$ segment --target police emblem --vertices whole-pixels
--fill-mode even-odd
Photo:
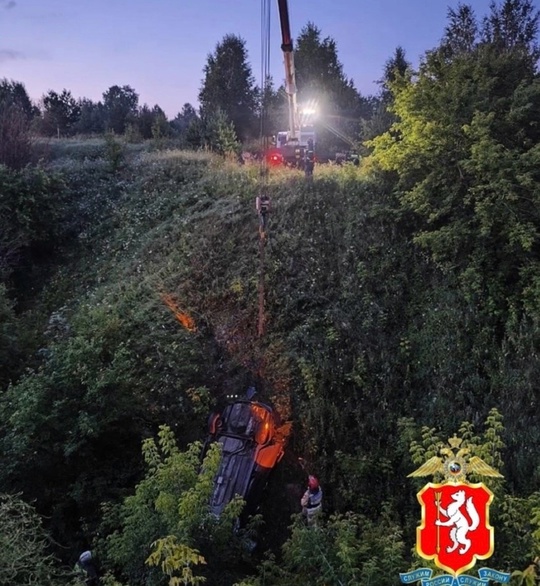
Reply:
[[[444,476],[445,482],[438,484],[428,483],[418,492],[417,497],[422,509],[422,519],[417,531],[417,553],[425,559],[433,560],[438,567],[451,573],[455,577],[475,565],[477,559],[488,559],[494,552],[494,530],[489,523],[489,506],[493,499],[493,493],[482,483],[471,484],[466,481],[466,473],[495,477],[503,477],[500,473],[476,456],[470,457],[468,448],[461,447],[461,439],[454,437],[448,441],[449,447],[442,447],[438,452],[444,457],[434,456],[408,476],[413,477],[433,475],[438,473]]]
[[[422,523],[417,529],[417,553],[425,559],[433,559],[436,565],[440,568],[457,575],[474,566],[477,559],[490,558],[494,550],[494,530],[489,524],[489,506],[493,498],[493,493],[482,484],[470,484],[460,483],[443,485],[429,483],[416,495],[422,507]]]

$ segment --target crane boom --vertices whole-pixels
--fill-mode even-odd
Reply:
[[[279,131],[277,134],[275,147],[267,153],[268,160],[273,164],[281,164],[304,169],[308,178],[312,176],[315,158],[314,150],[315,136],[313,126],[308,127],[305,121],[301,124],[301,118],[297,103],[297,93],[293,42],[290,25],[288,5],[288,0],[277,0],[280,22],[282,41],[281,47],[283,54],[285,70],[285,92],[287,96],[289,125],[288,131]]]
[[[295,73],[294,60],[294,53],[293,42],[290,27],[288,4],[287,0],[277,0],[280,20],[280,24],[282,36],[282,43],[281,48],[283,52],[285,71],[285,91],[287,95],[289,115],[289,140],[296,141],[299,129],[296,95],[297,94]]]

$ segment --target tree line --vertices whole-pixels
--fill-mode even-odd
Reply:
[[[162,137],[179,139],[183,146],[194,148],[208,147],[219,152],[239,150],[240,145],[254,146],[261,133],[269,137],[288,127],[287,101],[282,87],[276,88],[271,78],[265,79],[262,88],[257,85],[250,66],[245,40],[230,33],[222,39],[208,56],[199,96],[199,109],[186,102],[173,120],[168,120],[162,108],[139,103],[139,95],[130,85],[112,86],[105,91],[98,102],[85,98],[75,99],[70,90],[48,91],[37,104],[32,103],[22,82],[4,79],[0,81],[0,132],[5,144],[0,159],[6,163],[23,156],[26,133],[52,137],[67,137],[77,135],[97,135],[112,132],[133,141]],[[329,37],[323,38],[320,29],[309,22],[298,35],[295,53],[299,102],[315,99],[323,114],[318,134],[318,143],[323,150],[331,153],[358,143],[361,131],[384,101],[381,97],[363,97],[344,73],[338,55],[336,42]],[[398,65],[401,69],[408,66],[402,49],[397,49]],[[9,153],[16,136],[22,151]]]

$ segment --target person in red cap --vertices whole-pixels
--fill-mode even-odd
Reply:
[[[322,497],[323,493],[318,480],[315,476],[309,474],[308,481],[308,487],[301,499],[302,513],[306,518],[308,526],[316,525],[316,519],[322,508]]]

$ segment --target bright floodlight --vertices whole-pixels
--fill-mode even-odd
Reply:
[[[302,119],[302,124],[307,124],[311,123],[318,115],[318,111],[317,104],[315,100],[309,100],[304,104],[300,107],[299,112]]]

